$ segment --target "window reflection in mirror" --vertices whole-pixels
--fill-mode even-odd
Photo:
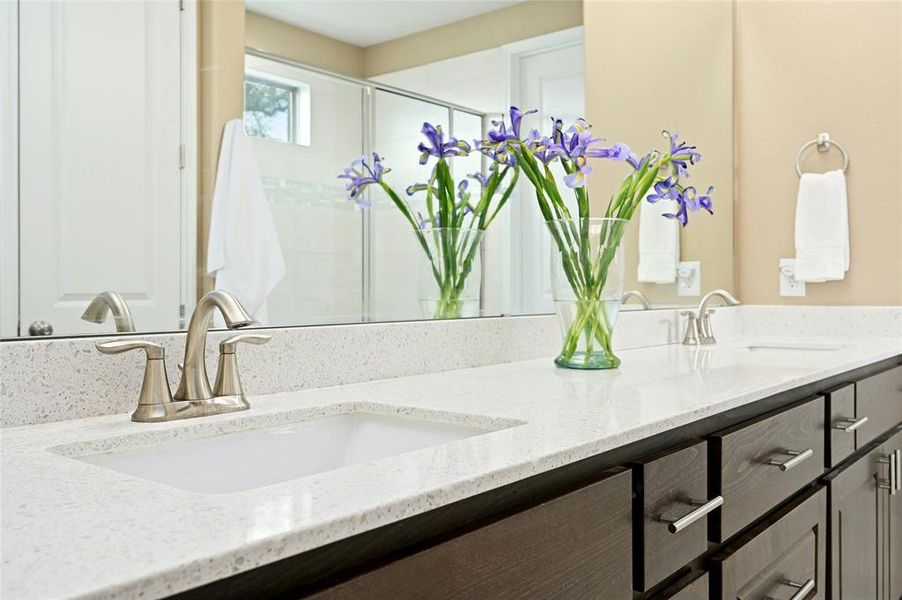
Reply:
[[[660,144],[660,129],[675,129],[708,151],[698,179],[716,180],[718,212],[682,243],[677,260],[697,264],[702,290],[732,285],[731,235],[731,31],[729,3],[607,1],[394,1],[250,0],[246,3],[180,0],[80,1],[17,2],[16,29],[18,57],[4,56],[3,64],[18,65],[2,76],[3,97],[22,100],[0,103],[2,123],[19,123],[2,141],[3,194],[0,296],[0,336],[108,334],[115,331],[114,320],[98,323],[80,317],[100,292],[115,292],[126,301],[139,332],[182,329],[197,297],[219,284],[252,298],[260,325],[284,326],[433,318],[423,299],[424,250],[414,230],[385,192],[371,185],[361,203],[348,200],[344,180],[336,178],[356,157],[376,152],[391,170],[385,177],[399,191],[430,178],[435,159],[420,165],[421,127],[425,121],[472,145],[510,104],[539,109],[522,124],[548,133],[552,115],[570,121],[586,115],[597,135],[646,147]],[[551,313],[550,240],[529,186],[518,184],[479,245],[477,315]],[[640,224],[636,219],[627,238],[627,289],[639,289],[653,307],[694,304],[700,294],[665,275],[658,284],[641,275]],[[653,51],[657,21],[712,41],[710,61],[691,61]],[[623,174],[616,165],[597,165],[589,186],[599,210]],[[486,172],[490,163],[477,151],[449,160],[455,181]],[[660,78],[687,91],[674,109],[650,110],[647,103],[659,92]],[[244,140],[224,148],[224,127],[239,118]],[[417,220],[429,212],[424,193],[406,198]],[[232,276],[210,271],[225,264],[214,255],[234,261]],[[624,309],[642,309],[645,303],[631,300]]]

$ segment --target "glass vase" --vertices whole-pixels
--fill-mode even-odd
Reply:
[[[451,228],[429,227],[416,233],[425,255],[420,264],[419,276],[420,303],[424,317],[432,319],[451,319],[480,316],[480,296],[482,280],[481,244],[484,232],[477,228]]]
[[[624,264],[621,242],[628,220],[622,219],[601,218],[597,219],[563,220],[547,222],[552,238],[551,274],[553,299],[561,328],[563,341],[561,351],[554,363],[561,367],[579,369],[609,369],[619,367],[620,361],[612,349],[612,338],[623,292]]]

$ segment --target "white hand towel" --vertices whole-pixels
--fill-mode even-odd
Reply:
[[[679,224],[676,219],[664,217],[664,213],[675,213],[678,207],[675,200],[660,200],[652,204],[643,198],[640,206],[639,225],[639,261],[637,277],[639,282],[667,284],[676,282],[680,257],[680,237]]]
[[[207,272],[215,275],[215,288],[232,293],[259,324],[267,324],[266,299],[285,274],[285,263],[271,212],[254,158],[250,140],[245,136],[242,119],[233,119],[225,125],[222,140],[213,199],[207,258]],[[221,327],[222,321],[217,312],[216,323]]]
[[[841,170],[822,173],[804,173],[800,178],[796,209],[795,236],[796,257],[795,264],[795,277],[798,281],[815,282],[842,280],[849,269],[850,251],[847,191],[845,176]]]

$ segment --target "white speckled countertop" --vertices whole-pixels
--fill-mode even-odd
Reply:
[[[131,423],[124,414],[4,429],[2,433],[2,543],[1,597],[14,599],[72,597],[156,597],[188,589],[522,479],[786,390],[902,354],[901,336],[817,341],[844,345],[840,350],[749,350],[747,346],[765,339],[738,337],[707,348],[668,345],[621,351],[622,367],[614,372],[561,371],[546,359],[251,398],[253,409],[244,413],[154,425]],[[175,438],[187,438],[282,423],[317,415],[357,409],[439,417],[482,425],[526,422],[520,425],[438,446],[234,494],[199,495],[123,474],[69,458],[49,449],[76,444],[127,448]]]

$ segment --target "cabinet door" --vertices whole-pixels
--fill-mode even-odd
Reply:
[[[829,486],[831,501],[831,526],[830,560],[832,567],[832,599],[837,600],[861,600],[866,598],[881,599],[878,549],[882,539],[878,509],[879,492],[877,481],[880,469],[878,450],[863,456],[830,479]]]
[[[886,579],[889,591],[888,597],[894,600],[902,599],[902,430],[887,441],[882,448],[885,456],[895,456],[890,466],[896,468],[897,472],[895,481],[897,489],[894,494],[889,490],[882,490],[886,501],[886,537],[884,561],[887,575]]]
[[[554,599],[559,600],[629,600],[631,596],[631,472],[625,471],[531,509],[515,514],[370,571],[313,595],[316,600],[460,600]]]

